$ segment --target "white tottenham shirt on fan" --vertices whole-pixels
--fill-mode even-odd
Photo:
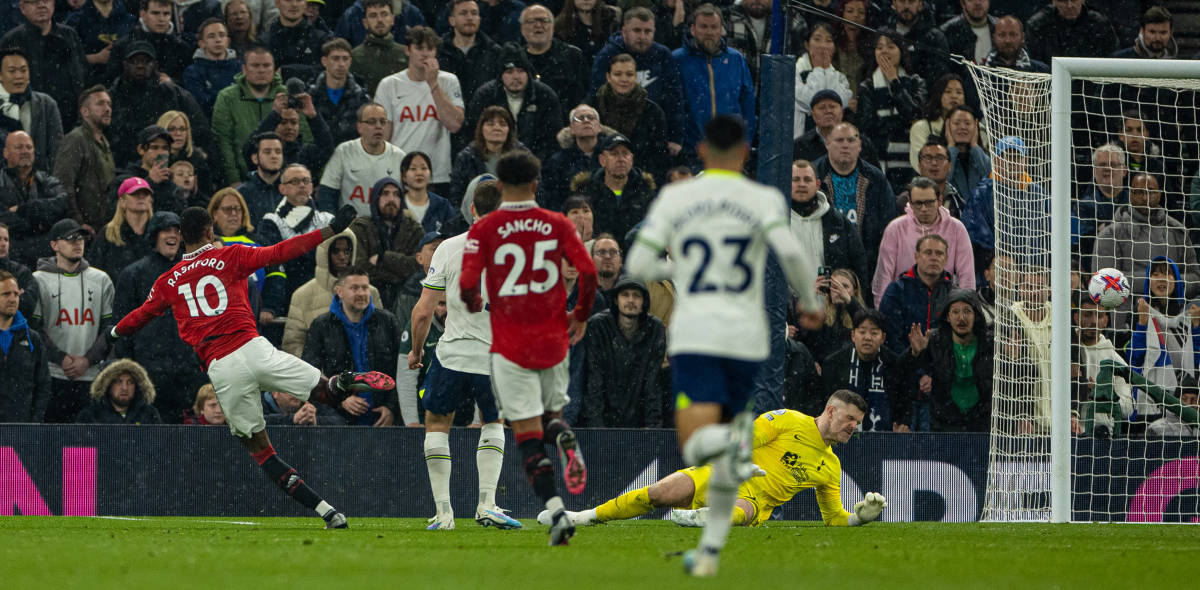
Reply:
[[[385,177],[389,177],[399,180],[401,161],[405,155],[405,150],[384,141],[385,149],[380,155],[372,155],[366,152],[360,139],[354,139],[341,143],[335,150],[324,170],[321,180],[321,186],[339,191],[340,197],[338,208],[347,204],[353,205],[360,216],[371,216],[371,192],[376,182]]]
[[[451,134],[440,122],[429,85],[423,81],[418,82],[411,79],[406,69],[382,79],[376,91],[376,101],[384,107],[393,126],[391,143],[407,152],[420,151],[429,155],[432,162],[432,183],[446,183],[450,182],[451,158]],[[454,74],[439,71],[438,84],[453,105],[463,109],[464,103],[459,82]]]
[[[444,367],[461,372],[486,375],[490,374],[491,323],[486,304],[482,313],[470,313],[461,299],[459,279],[462,272],[463,254],[467,236],[465,232],[443,241],[437,248],[432,257],[428,274],[423,281],[424,287],[445,292],[447,311],[444,331],[437,345],[436,352],[439,361]],[[487,295],[484,291],[483,296],[487,302]]]

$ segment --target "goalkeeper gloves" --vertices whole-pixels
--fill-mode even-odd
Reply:
[[[330,223],[329,226],[335,235],[341,233],[348,228],[351,223],[357,216],[357,211],[354,206],[347,204],[337,211],[334,218]]]
[[[874,492],[868,492],[863,499],[858,502],[854,505],[854,513],[849,520],[851,526],[856,526],[863,525],[878,519],[884,509],[887,505],[886,498],[881,494]]]

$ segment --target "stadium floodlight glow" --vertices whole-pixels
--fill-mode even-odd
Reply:
[[[1142,511],[1134,492],[1123,487],[1125,478],[1178,458],[1146,443],[1118,440],[1147,425],[1128,418],[1179,415],[1184,426],[1196,414],[1172,408],[1173,377],[1146,374],[1151,383],[1161,385],[1167,405],[1118,376],[1090,388],[1087,381],[1102,373],[1086,366],[1097,349],[1074,340],[1071,280],[1073,261],[1089,272],[1105,266],[1119,267],[1128,277],[1134,292],[1124,307],[1103,315],[1118,340],[1137,335],[1137,297],[1150,287],[1149,262],[1132,253],[1187,251],[1176,243],[1187,230],[1174,231],[1172,218],[1185,218],[1190,212],[1182,200],[1196,172],[1197,111],[1200,104],[1200,61],[1054,57],[1050,75],[966,64],[977,86],[985,115],[981,126],[994,149],[997,138],[1021,138],[1020,159],[992,155],[994,173],[1017,180],[994,183],[996,357],[988,483],[982,520],[998,521],[1103,521],[1156,520]],[[1127,208],[1116,198],[1136,173],[1153,172],[1155,188],[1146,177],[1135,178],[1139,187],[1157,195],[1162,210]],[[1138,215],[1149,210],[1158,217],[1142,216],[1165,230],[1142,237],[1119,233],[1121,215]],[[1072,416],[1072,358],[1078,358],[1087,392],[1076,416]],[[1179,310],[1163,302],[1164,325],[1170,325]],[[1110,152],[1100,167],[1094,166],[1104,144]],[[1109,202],[1092,205],[1091,194],[1108,196]],[[1149,353],[1169,353],[1168,347]]]

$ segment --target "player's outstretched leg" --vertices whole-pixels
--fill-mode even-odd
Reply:
[[[492,422],[483,425],[480,430],[480,437],[477,446],[476,457],[479,491],[475,521],[482,526],[503,529],[519,529],[523,527],[519,521],[505,514],[505,510],[496,506],[495,493],[502,466],[505,442],[503,427],[499,422]]]
[[[675,472],[649,486],[626,492],[594,508],[578,512],[567,511],[567,514],[576,526],[588,526],[605,523],[610,521],[635,518],[650,513],[655,509],[665,507],[686,508],[692,506],[697,486],[696,478],[706,478],[707,469],[697,470],[690,469]],[[552,513],[543,510],[538,516],[539,523],[546,525],[551,524]]]
[[[582,451],[579,447],[574,433],[563,419],[556,417],[545,421],[543,443],[548,444],[554,444],[557,450],[565,484],[569,492],[574,495],[579,495],[585,490],[587,479],[587,473]]]
[[[300,504],[315,511],[325,522],[325,529],[346,529],[348,525],[345,516],[325,501],[303,481],[298,472],[279,458],[269,440],[265,430],[253,434],[250,438],[239,438],[248,449],[260,467],[274,483]]]
[[[310,400],[330,406],[336,407],[350,395],[360,392],[371,391],[380,393],[389,391],[395,387],[395,382],[393,378],[379,371],[357,372],[346,371],[333,378],[321,377],[311,391],[309,396]]]

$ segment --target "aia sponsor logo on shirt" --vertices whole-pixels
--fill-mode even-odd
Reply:
[[[95,325],[94,313],[89,307],[82,310],[77,308],[71,309],[60,308],[55,323],[56,326],[67,325]]]
[[[438,114],[434,105],[430,104],[423,109],[419,106],[415,107],[405,106],[400,109],[395,119],[395,123],[399,124],[407,122],[422,122],[432,120],[436,121],[438,118]]]

